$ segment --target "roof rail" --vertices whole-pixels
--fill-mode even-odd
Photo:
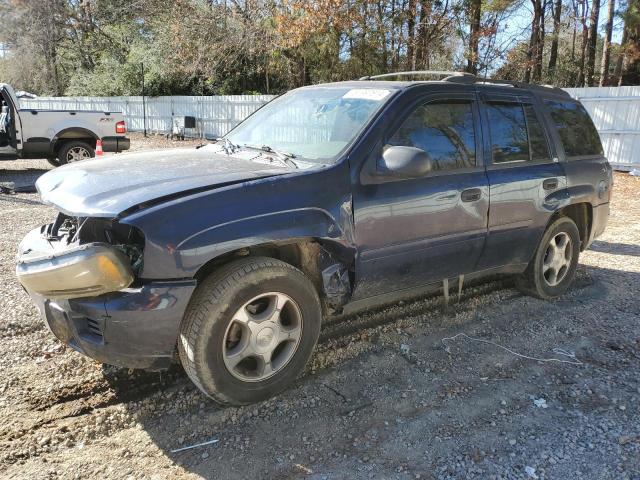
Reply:
[[[491,84],[509,86],[516,88],[535,90],[548,91],[550,90],[562,94],[569,95],[567,92],[557,87],[550,85],[540,85],[517,81],[494,79],[473,76],[469,74],[469,76],[461,77],[449,77],[443,80],[455,83],[487,84]]]
[[[448,71],[424,70],[418,71],[405,71],[390,73],[362,77],[358,80],[369,80],[392,77],[406,76],[429,75],[435,75],[446,76],[447,78],[454,77],[463,77],[467,76],[476,77],[471,74],[462,72]]]
[[[450,71],[438,71],[423,70],[419,71],[405,71],[362,77],[358,80],[372,80],[391,77],[425,75],[437,75],[446,76],[442,80],[447,82],[465,84],[491,84],[508,86],[525,89],[547,91],[545,92],[554,91],[553,92],[570,96],[567,92],[557,87],[549,85],[539,85],[516,81],[494,79],[479,77],[471,73]]]

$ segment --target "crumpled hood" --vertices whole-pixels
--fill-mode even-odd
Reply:
[[[44,202],[52,205],[68,215],[83,217],[113,217],[134,206],[160,198],[185,192],[291,172],[289,168],[278,163],[258,162],[217,153],[216,149],[206,147],[198,149],[192,148],[164,150],[108,156],[101,159],[92,159],[63,166],[46,173],[37,180],[36,186]]]

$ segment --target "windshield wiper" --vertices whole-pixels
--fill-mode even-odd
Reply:
[[[288,165],[294,168],[299,168],[298,165],[291,159],[296,158],[295,154],[274,149],[268,145],[257,146],[246,144],[243,147],[258,150],[276,155],[279,159]]]
[[[219,143],[222,142],[222,147],[227,155],[230,155],[234,153],[240,146],[233,143],[227,138],[226,137],[216,136],[214,139],[215,143]],[[203,146],[201,145],[197,147],[195,148],[200,148]]]

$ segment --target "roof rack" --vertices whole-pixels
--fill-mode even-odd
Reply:
[[[437,75],[444,76],[443,81],[454,83],[467,84],[490,84],[508,86],[525,89],[549,91],[549,90],[569,96],[567,92],[557,87],[549,85],[539,85],[516,81],[494,79],[479,77],[471,73],[450,71],[438,71],[423,70],[419,71],[405,71],[362,77],[358,80],[372,80],[384,78],[423,75]]]
[[[463,72],[447,71],[425,70],[421,70],[417,71],[405,71],[390,73],[362,77],[358,80],[371,80],[392,77],[408,76],[427,75],[438,75],[447,77],[445,80],[451,77],[471,77],[475,78],[475,75],[468,73]]]

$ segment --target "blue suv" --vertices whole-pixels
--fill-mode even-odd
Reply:
[[[205,393],[220,404],[242,405],[264,399],[283,389],[302,372],[316,344],[323,318],[339,312],[364,309],[489,274],[513,274],[520,289],[543,300],[563,294],[573,281],[579,254],[606,228],[613,176],[594,126],[583,106],[560,89],[476,78],[472,75],[452,73],[437,81],[387,81],[384,76],[299,88],[273,100],[215,143],[198,148],[131,154],[70,164],[44,174],[36,184],[42,199],[60,212],[52,223],[30,231],[19,247],[17,275],[58,339],[98,361],[131,368],[163,369],[178,358],[191,379]]]

